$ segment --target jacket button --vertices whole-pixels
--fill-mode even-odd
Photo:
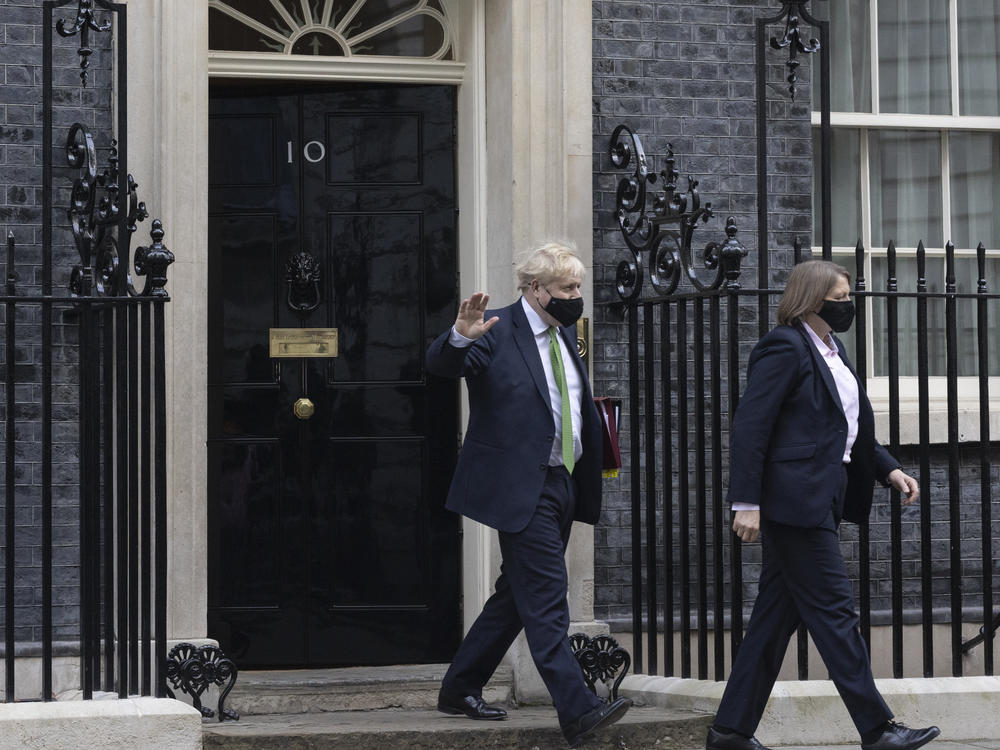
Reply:
[[[539,467],[539,469],[544,471],[545,470],[549,467],[548,466],[547,464],[540,464]]]

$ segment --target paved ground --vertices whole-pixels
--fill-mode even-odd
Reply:
[[[246,716],[238,722],[205,722],[206,747],[244,747],[251,748],[291,747],[290,738],[294,737],[305,747],[340,747],[340,744],[319,744],[320,735],[332,740],[339,735],[354,748],[401,746],[396,741],[388,742],[389,738],[407,736],[409,747],[462,748],[525,748],[529,750],[565,747],[558,732],[556,717],[552,707],[523,707],[511,711],[510,719],[503,722],[471,722],[461,717],[449,717],[432,710],[390,710],[337,712],[274,716]],[[669,747],[679,750],[700,750],[708,717],[692,722],[683,720],[664,737],[661,731],[655,736],[642,728],[668,719],[668,712],[652,707],[635,707],[621,720],[622,732],[608,731],[607,742],[588,743],[585,747],[600,750],[605,747],[626,750]],[[928,750],[1000,750],[1000,739],[985,739],[956,742],[941,737],[928,746]],[[783,746],[781,750],[841,750],[860,747],[856,744],[823,746]],[[685,714],[675,714],[674,720],[682,719]]]
[[[525,729],[546,729],[559,727],[555,710],[547,706],[525,706],[510,710],[509,720],[497,722],[475,722],[460,716],[449,716],[434,710],[393,710],[336,712],[287,715],[245,716],[237,722],[205,723],[205,730],[217,734],[240,735],[260,732],[277,733],[296,731],[305,733],[322,732],[349,732],[362,730],[401,731],[474,731],[489,733],[512,728]],[[637,724],[681,715],[656,708],[634,706],[619,723],[625,725]],[[1000,750],[1000,742],[995,749]]]
[[[991,750],[997,750],[1000,746],[1000,740],[982,740],[955,742],[939,739],[926,746],[927,750],[981,750],[985,748]],[[834,746],[782,746],[783,750],[843,750],[847,748],[858,748],[860,745],[836,745]]]
[[[204,748],[211,750],[474,750],[563,750],[566,746],[552,707],[523,707],[511,711],[509,720],[497,722],[474,722],[461,717],[450,717],[433,710],[390,710],[339,712],[290,715],[252,715],[233,723],[206,723],[203,728]],[[586,744],[586,750],[694,750],[702,744],[710,716],[686,712],[670,712],[654,708],[634,708],[621,721]]]

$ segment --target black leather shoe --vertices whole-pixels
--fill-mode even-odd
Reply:
[[[735,732],[721,732],[710,726],[708,732],[706,742],[706,750],[771,750],[764,746],[754,737],[747,737]]]
[[[460,697],[450,696],[440,693],[438,699],[437,710],[443,713],[451,715],[464,715],[469,718],[479,720],[503,720],[507,718],[507,713],[504,709],[487,704],[481,696],[469,695]]]
[[[890,721],[888,726],[876,742],[861,744],[862,750],[915,750],[939,736],[940,732],[939,728],[935,726],[918,729],[909,728],[902,724]]]
[[[620,720],[632,705],[631,698],[619,698],[613,702],[599,706],[563,727],[563,734],[571,748],[575,748],[596,732]]]

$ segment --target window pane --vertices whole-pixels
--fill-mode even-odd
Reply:
[[[960,115],[1000,116],[1000,52],[997,47],[1000,36],[1000,0],[962,0],[958,3],[959,47],[958,52]]]
[[[948,63],[948,4],[939,0],[878,0],[879,86],[880,111],[886,113],[951,114]]]
[[[942,247],[943,241],[941,163],[940,135],[935,131],[895,131],[871,132],[869,136],[871,182],[872,240],[876,247],[886,247],[891,239],[900,247],[915,247],[921,238],[930,247]]]
[[[900,376],[918,376],[918,348],[917,303],[914,298],[899,298],[897,304],[899,371]],[[944,376],[946,372],[945,311],[943,299],[927,299],[928,327],[925,338],[928,349],[929,376]],[[871,333],[874,353],[873,372],[876,377],[888,377],[888,338],[892,335],[888,328],[887,298],[872,298]],[[917,263],[915,257],[897,257],[896,264],[897,289],[902,292],[915,292],[917,288]],[[944,292],[944,261],[939,257],[926,259],[925,269],[928,292]],[[872,279],[869,288],[873,291],[886,291],[888,259],[882,257],[872,258]]]
[[[972,299],[958,299],[956,305],[956,346],[958,354],[957,370],[960,377],[978,375],[977,302]],[[900,376],[918,376],[918,336],[917,299],[902,297],[897,301],[899,369]],[[928,351],[929,376],[947,376],[946,310],[944,298],[932,298],[927,300],[927,330],[924,338]],[[878,377],[888,376],[888,339],[887,302],[885,298],[873,298],[871,320],[874,355],[874,375]],[[978,271],[975,258],[956,257],[956,288],[959,293],[974,293],[977,287]],[[897,257],[896,267],[897,289],[902,292],[915,292],[917,288],[917,263],[915,257]],[[927,292],[940,293],[945,292],[945,263],[942,257],[927,257],[925,268]],[[876,292],[886,290],[887,258],[872,258],[872,282],[869,288]],[[1000,375],[1000,348],[991,346],[988,365],[991,376]],[[988,259],[986,273],[987,280],[1000,281],[1000,259]]]
[[[831,165],[832,239],[833,245],[854,247],[861,235],[861,211],[859,130],[833,129],[831,133]],[[819,128],[813,128],[813,141],[814,166],[813,175],[813,245],[820,246],[822,241],[821,164],[821,141]]]
[[[980,241],[988,248],[1000,248],[1000,214],[997,210],[996,200],[1000,200],[1000,133],[962,133],[954,132],[949,134],[951,178],[952,240],[958,248],[974,249]]]
[[[830,21],[831,111],[871,112],[871,61],[869,11],[869,0],[840,0],[832,3],[813,3],[812,12],[817,19]],[[811,61],[813,80],[813,108],[819,110],[819,63],[815,55]]]
[[[239,7],[238,12],[244,15],[239,18],[230,15],[233,9],[227,4],[227,13],[214,7],[209,9],[209,47],[214,50],[266,52],[284,52],[284,45],[281,38],[291,35],[291,29],[267,0],[250,0]],[[264,33],[261,29],[247,25],[242,21],[243,16],[276,32],[276,36]]]
[[[444,29],[438,22],[424,15],[419,15],[394,25],[379,34],[368,38],[352,49],[355,54],[383,55],[421,57],[429,57],[435,54],[444,44]]]
[[[367,0],[353,20],[360,37],[383,24],[389,25],[374,36],[369,36],[355,43],[353,33],[347,32],[348,42],[354,54],[428,57],[438,52],[445,40],[443,27],[437,19],[422,13],[406,19],[405,15],[417,5],[413,0]],[[433,9],[440,12],[440,4],[435,0],[427,4]]]
[[[958,376],[978,376],[978,328],[977,301],[973,299],[959,299],[956,304],[958,320],[957,346],[959,355]],[[976,293],[978,285],[978,265],[976,259],[972,257],[956,259],[956,284],[958,293]],[[988,361],[989,375],[1000,376],[1000,348],[996,344],[996,333],[998,302],[988,302],[988,320],[993,327],[989,332]],[[994,294],[1000,287],[1000,260],[987,258],[985,273],[988,290]]]

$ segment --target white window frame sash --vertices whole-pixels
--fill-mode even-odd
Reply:
[[[317,79],[332,81],[416,83],[459,85],[465,82],[465,62],[380,56],[333,57],[242,52],[210,51],[208,57],[209,75],[213,78]]]
[[[1000,117],[988,116],[925,115],[917,114],[885,114],[854,112],[832,112],[830,119],[831,127],[850,128],[869,128],[883,130],[901,129],[914,130],[951,130],[974,131],[1000,131]],[[813,111],[811,115],[811,124],[815,127],[819,127],[821,123],[820,113]]]

